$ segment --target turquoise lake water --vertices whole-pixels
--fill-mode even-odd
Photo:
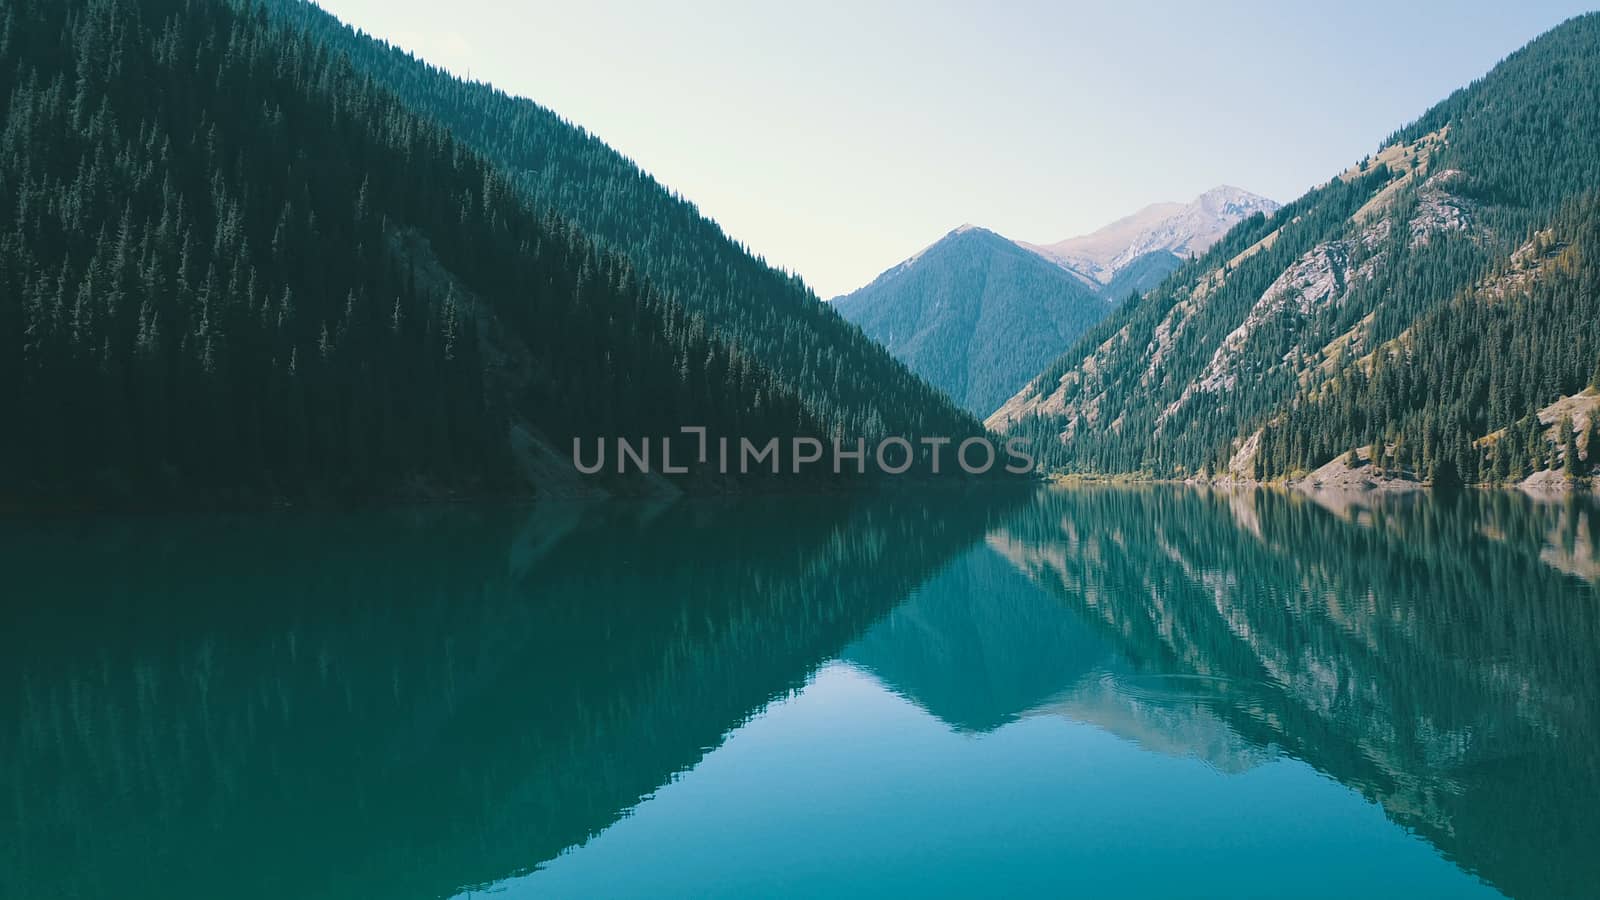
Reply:
[[[8,572],[0,671],[0,897],[588,897],[693,896],[1566,897],[1591,895],[1600,878],[1600,614],[1600,511],[1585,503],[1493,494],[1316,500],[1272,492],[1089,488],[1010,495],[968,494],[209,516],[63,518],[0,524],[0,561]]]

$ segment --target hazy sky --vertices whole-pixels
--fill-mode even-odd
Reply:
[[[1152,201],[1190,198],[1217,184],[1233,184],[1286,202],[1375,148],[1382,138],[1531,38],[1585,8],[1580,3],[1534,0],[1509,2],[1163,3],[1123,0],[1089,3],[708,3],[464,0],[318,0],[336,16],[455,71],[534,99],[592,131],[684,195],[768,261],[799,272],[824,298],[853,289],[958,225],[971,221],[1015,238],[1044,243],[1088,231]]]

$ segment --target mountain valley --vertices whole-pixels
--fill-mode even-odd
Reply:
[[[1045,364],[1123,301],[1153,288],[1192,254],[1203,251],[1244,218],[1277,210],[1275,202],[1236,188],[1218,187],[1190,203],[1156,203],[1090,234],[1043,246],[1014,241],[977,226],[965,224],[855,292],[833,299],[832,306],[911,368],[976,416],[989,416]]]

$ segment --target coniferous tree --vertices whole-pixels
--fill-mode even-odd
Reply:
[[[1583,455],[1587,473],[1591,475],[1600,474],[1600,410],[1592,409],[1589,415],[1589,420],[1583,447]]]
[[[1564,415],[1558,423],[1558,438],[1562,447],[1563,461],[1563,473],[1570,478],[1577,478],[1582,471],[1577,444],[1577,434],[1571,415]]]

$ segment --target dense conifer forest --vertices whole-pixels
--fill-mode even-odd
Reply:
[[[978,423],[819,299],[798,277],[772,267],[732,239],[694,206],[596,137],[531,100],[510,95],[486,84],[461,80],[397,48],[352,29],[305,0],[265,0],[271,14],[349,56],[358,71],[393,90],[410,109],[448,127],[459,140],[496,164],[535,208],[571,220],[600,243],[626,256],[643,276],[779,376],[832,432],[871,439],[889,434],[966,436],[983,434]]]
[[[142,503],[163,499],[265,502],[280,499],[540,489],[512,434],[565,450],[572,436],[674,434],[682,423],[750,435],[819,434],[847,424],[886,428],[861,397],[894,398],[895,425],[924,424],[973,433],[978,427],[788,280],[787,308],[738,281],[777,276],[744,255],[725,256],[727,312],[678,287],[658,288],[613,241],[597,242],[555,206],[529,203],[528,172],[507,174],[451,133],[448,125],[418,114],[334,47],[258,7],[210,0],[19,0],[6,4],[0,28],[0,376],[0,419],[15,428],[0,446],[0,501],[27,503]],[[589,197],[603,222],[642,221],[608,206],[616,192],[549,170],[545,182],[567,198]],[[599,153],[604,147],[551,117],[553,134]],[[695,217],[647,224],[652,231],[711,227]],[[832,332],[802,329],[807,318],[837,323]],[[663,275],[691,264],[673,255]]]

